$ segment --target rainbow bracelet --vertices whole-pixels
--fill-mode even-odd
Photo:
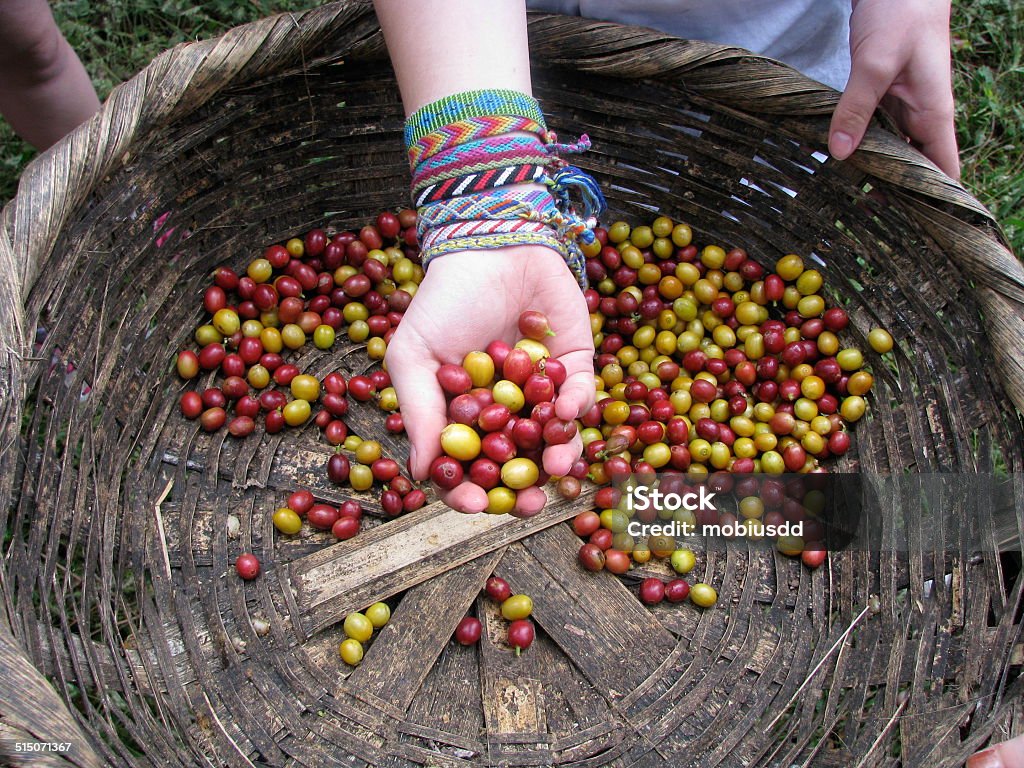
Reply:
[[[538,102],[528,95],[518,91],[501,89],[471,91],[450,95],[422,107],[406,118],[404,135],[406,147],[410,148],[429,134],[444,129],[465,120],[480,119],[484,122],[491,121],[501,122],[503,118],[525,118],[544,126],[544,118]],[[500,132],[507,133],[515,129],[506,128]]]
[[[476,172],[529,163],[548,166],[550,159],[542,144],[535,139],[519,136],[496,136],[463,144],[419,164],[412,172],[412,187],[414,195],[421,189],[444,179]]]

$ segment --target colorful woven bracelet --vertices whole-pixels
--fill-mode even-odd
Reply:
[[[482,221],[523,218],[538,220],[555,210],[553,196],[545,189],[503,189],[450,199],[422,207],[418,213],[417,222],[418,234],[422,237],[430,229],[460,221]]]
[[[560,170],[545,189],[502,188],[445,200],[421,207],[418,212],[417,225],[421,241],[429,230],[459,221],[484,221],[522,218],[533,221],[542,221],[552,226],[561,234],[574,240],[591,241],[593,237],[584,219],[571,210],[562,210],[556,202],[556,196],[560,199],[568,199],[568,186],[587,185],[583,192],[583,201],[588,216],[604,203],[603,198],[592,199],[592,194],[600,195],[592,179],[573,167],[568,166]]]
[[[578,243],[593,240],[593,234],[588,228],[588,222],[576,214],[565,204],[561,210],[555,199],[568,200],[568,186],[582,186],[584,205],[589,214],[603,207],[603,200],[592,179],[573,167],[567,166],[558,171],[553,178],[542,175],[547,185],[544,189],[523,189],[519,187],[503,187],[460,196],[421,206],[418,212],[417,225],[421,243],[421,256],[424,269],[437,256],[457,250],[487,247],[494,248],[517,244],[536,244],[554,247],[562,255],[581,286],[586,287],[585,260]],[[486,241],[474,236],[474,228],[457,228],[457,224],[489,222],[504,222],[504,226],[489,228],[502,230]],[[522,226],[523,222],[543,224],[543,229]]]
[[[410,148],[427,135],[452,124],[472,118],[524,117],[544,125],[544,116],[537,101],[525,93],[504,89],[488,89],[471,91],[450,95],[420,108],[406,119],[404,136],[406,148]]]
[[[502,220],[457,222],[432,229],[425,238],[423,246],[426,250],[428,263],[433,256],[437,255],[437,251],[449,247],[445,244],[469,237],[478,238],[495,235],[510,235],[521,236],[525,233],[541,235],[552,238],[558,238],[549,225],[540,221],[531,221],[524,219],[508,219]]]
[[[542,138],[546,136],[546,128],[543,123],[530,118],[517,116],[494,116],[492,117],[472,117],[449,124],[425,136],[407,149],[410,168],[414,168],[420,163],[442,152],[464,143],[484,138],[519,133],[533,134]]]
[[[582,286],[586,287],[585,262],[578,242],[593,240],[585,219],[603,210],[604,200],[594,180],[557,157],[560,152],[581,152],[590,147],[586,135],[577,144],[557,145],[555,135],[547,131],[537,102],[525,94],[506,91],[474,91],[440,100],[417,111],[407,120],[405,137],[413,176],[414,203],[419,207],[418,226],[424,268],[437,256],[459,250],[505,247],[518,244],[535,244],[553,248],[562,255]],[[577,189],[581,194],[583,215],[577,215],[568,190]],[[523,181],[541,182],[545,187],[523,189]]]
[[[448,239],[430,249],[424,267],[433,259],[453,252],[475,250],[486,250],[523,245],[535,245],[549,248],[557,252],[566,263],[582,288],[586,290],[585,266],[581,263],[582,255],[578,258],[569,252],[565,242],[546,227],[544,230],[536,232],[519,231],[507,234],[496,234]]]
[[[550,159],[540,142],[524,137],[493,137],[453,149],[419,165],[412,173],[412,187],[414,191],[440,180],[462,173],[528,163],[549,165]]]
[[[472,169],[467,173],[440,180],[421,189],[415,189],[413,202],[417,208],[430,203],[509,185],[539,182],[545,177],[545,166],[533,164],[521,165],[506,165],[498,168]]]
[[[577,241],[584,232],[591,234],[581,218],[559,211],[552,195],[546,190],[532,190],[526,193],[515,193],[513,187],[504,187],[422,206],[419,210],[417,224],[421,247],[422,266],[426,269],[434,258],[454,251],[478,248],[498,248],[513,245],[537,244],[553,248],[563,257],[582,289],[587,287],[585,260]]]
[[[582,287],[586,285],[584,258],[577,242],[586,230],[586,223],[577,217],[559,210],[551,193],[546,190],[527,190],[507,188],[455,198],[420,208],[417,224],[421,242],[421,257],[425,268],[433,258],[448,252],[481,246],[478,236],[470,246],[466,238],[477,234],[481,227],[456,227],[461,223],[504,222],[503,226],[487,228],[491,232],[499,228],[502,237],[492,237],[490,248],[516,244],[537,244],[555,247],[567,262]],[[544,224],[543,230],[525,224]]]

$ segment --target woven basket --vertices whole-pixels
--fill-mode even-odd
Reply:
[[[322,535],[287,541],[275,536],[266,512],[298,485],[335,499],[320,470],[327,450],[313,430],[237,442],[199,432],[176,413],[179,384],[168,363],[200,318],[200,291],[214,265],[242,265],[263,247],[318,224],[343,229],[407,200],[401,107],[377,24],[366,3],[340,3],[239,27],[218,39],[176,47],[114,92],[99,115],[30,165],[0,227],[0,386],[4,415],[0,510],[7,533],[0,573],[0,715],[4,737],[71,743],[69,752],[33,755],[25,764],[124,765],[761,765],[956,766],[981,745],[1019,732],[1022,709],[1016,665],[1022,585],[1016,517],[1006,534],[986,514],[978,521],[989,544],[976,553],[947,529],[903,559],[842,552],[814,573],[770,550],[733,546],[701,557],[702,577],[720,588],[715,610],[649,610],[614,576],[579,572],[564,503],[527,522],[457,515],[437,504],[328,548]],[[985,208],[892,133],[875,126],[849,162],[826,162],[823,147],[836,94],[779,64],[730,47],[678,40],[647,30],[541,15],[530,21],[536,89],[553,128],[566,136],[588,132],[595,148],[579,161],[601,181],[615,217],[647,221],[655,210],[693,224],[698,241],[741,246],[767,264],[788,251],[822,256],[827,283],[851,312],[855,340],[880,323],[899,340],[891,368],[875,359],[877,387],[846,466],[868,472],[989,472],[995,461],[1021,478],[1023,433],[1012,402],[1024,407],[1022,272]],[[451,632],[493,571],[536,598],[540,638],[520,660],[500,646],[494,608],[479,600],[486,636],[478,651],[453,645]],[[388,596],[395,616],[354,672],[336,658],[340,616]],[[405,443],[385,436],[378,412],[354,407],[349,426],[404,460]],[[308,352],[302,364],[315,371],[365,368],[366,356],[353,344],[338,354]],[[265,575],[245,584],[228,571],[243,548],[259,554]],[[238,537],[228,535],[229,514],[241,521]],[[16,763],[11,741],[0,752]]]

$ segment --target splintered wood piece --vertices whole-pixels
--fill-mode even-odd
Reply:
[[[402,742],[421,744],[432,742],[440,750],[461,750],[460,757],[467,758],[481,754],[484,749],[481,738],[485,731],[481,700],[479,661],[477,647],[463,647],[451,642],[430,670],[409,707],[402,722],[396,726]]]
[[[299,614],[292,619],[306,637],[336,622],[348,613],[421,583],[441,573],[572,517],[592,499],[595,489],[591,485],[577,500],[551,499],[543,510],[533,518],[521,519],[505,515],[463,514],[437,502],[411,514],[293,562],[282,573],[282,581],[293,590]]]
[[[403,713],[409,706],[431,668],[451,638],[457,625],[482,588],[504,551],[499,550],[458,566],[410,590],[402,599],[392,618],[375,639],[364,660],[345,681],[344,688],[357,697],[364,692],[389,702]]]
[[[581,542],[564,525],[537,533],[528,540],[513,544],[495,571],[509,582],[514,592],[530,594],[534,603],[533,616],[604,697],[614,704],[634,690],[656,670],[676,645],[675,638],[639,602],[617,577],[605,571],[593,573],[582,570],[575,560]]]
[[[535,654],[528,649],[517,656],[507,641],[508,622],[501,616],[499,604],[491,599],[482,598],[477,601],[477,613],[484,627],[480,641],[482,702],[490,746],[510,743],[529,744],[531,750],[538,748],[540,742],[548,742],[544,702],[544,686]]]

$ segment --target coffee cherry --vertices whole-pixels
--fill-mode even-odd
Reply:
[[[465,646],[476,644],[480,640],[482,632],[482,625],[478,618],[466,616],[459,623],[456,628],[454,636],[457,642]]]
[[[433,461],[430,468],[430,474],[431,480],[444,490],[450,490],[454,488],[463,481],[464,473],[462,466],[457,460],[449,456],[440,456]]]
[[[685,601],[689,595],[690,591],[690,586],[684,579],[675,579],[665,584],[665,599],[672,603],[676,603]]]
[[[528,619],[519,619],[510,623],[508,631],[508,642],[515,650],[517,656],[531,645],[535,638],[535,631],[533,623]]]
[[[528,339],[543,341],[546,337],[556,335],[551,329],[547,317],[543,314],[533,310],[528,310],[521,313],[518,320],[518,327],[521,334]]]
[[[716,590],[709,585],[702,583],[697,583],[690,586],[689,598],[694,604],[704,608],[710,608],[717,602],[718,596]]]
[[[253,553],[242,553],[236,560],[235,566],[237,574],[244,580],[254,580],[260,573],[260,562]]]
[[[641,583],[639,593],[641,601],[648,605],[654,605],[660,603],[665,597],[665,584],[660,579],[654,578],[647,578]]]

